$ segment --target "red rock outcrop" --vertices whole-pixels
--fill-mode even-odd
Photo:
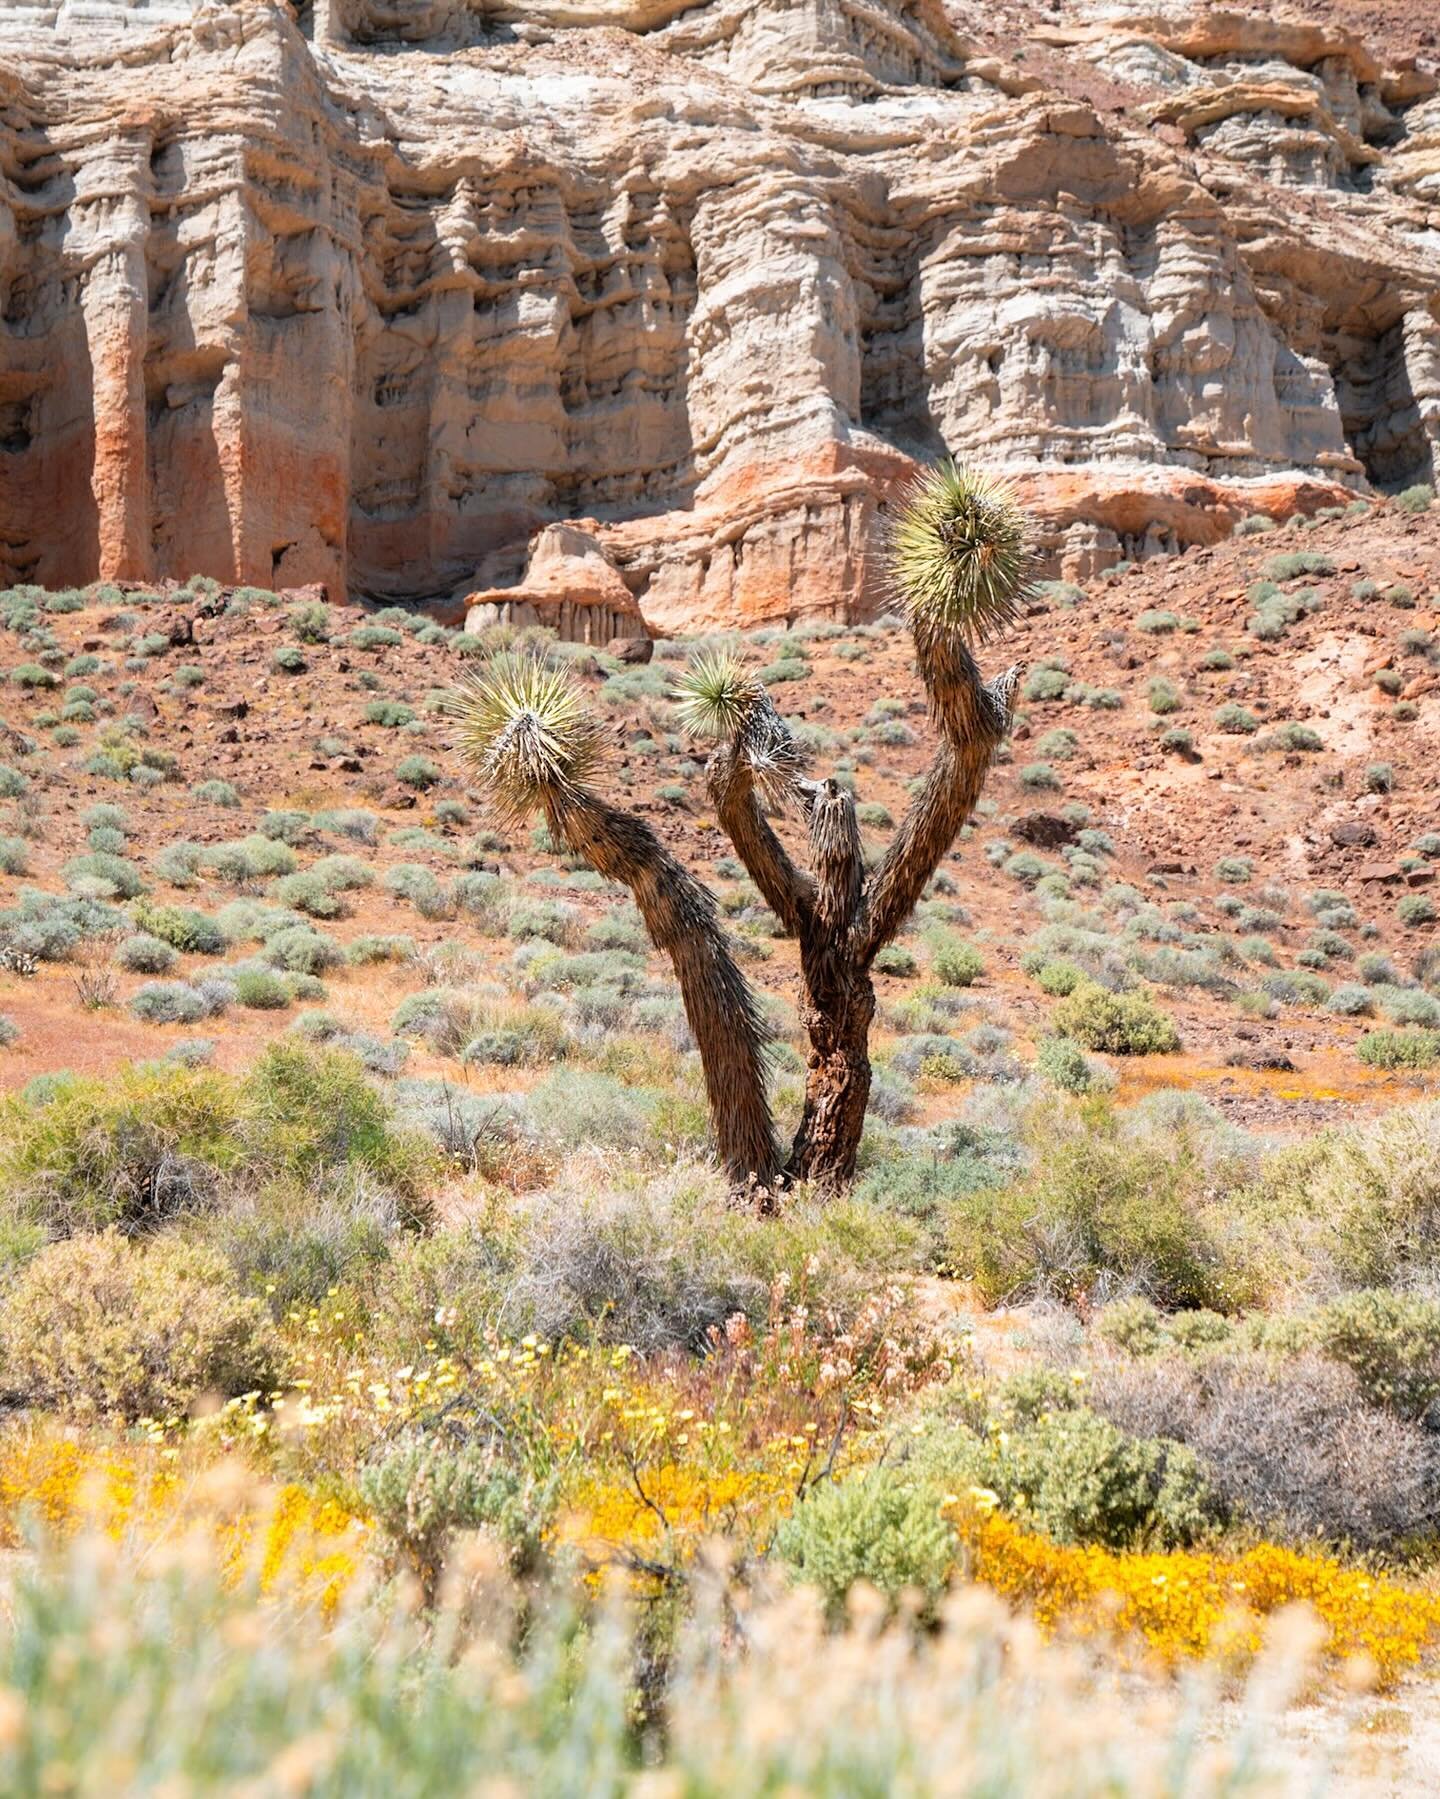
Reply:
[[[0,578],[50,583],[189,575],[420,599],[516,587],[544,526],[582,519],[651,626],[662,629],[878,606],[877,526],[916,459],[949,450],[1012,471],[1042,514],[1054,570],[1079,577],[1121,559],[1217,538],[1245,511],[1308,509],[1434,476],[1440,429],[1440,99],[1428,66],[1385,62],[1343,27],[1190,3],[1072,3],[1009,35],[1035,58],[1007,62],[996,33],[1023,7],[976,8],[973,29],[930,0],[328,0],[130,7],[119,0],[55,1],[0,12]]]

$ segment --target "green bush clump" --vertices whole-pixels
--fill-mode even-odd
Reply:
[[[415,939],[402,935],[365,935],[351,941],[344,950],[345,959],[351,966],[368,966],[385,963],[404,963],[413,959],[416,952]]]
[[[1248,1258],[1226,1251],[1230,1226],[1203,1162],[1184,1131],[1163,1148],[1111,1136],[1104,1113],[1081,1134],[1044,1146],[1036,1170],[1017,1185],[977,1189],[952,1206],[947,1223],[947,1262],[955,1274],[973,1280],[985,1303],[1010,1302],[1027,1294],[1070,1300],[1134,1287],[1165,1306],[1228,1308],[1248,1295],[1253,1278]]]
[[[0,872],[8,876],[22,876],[28,872],[29,847],[24,839],[16,836],[2,835],[0,839]]]
[[[346,959],[341,945],[334,939],[303,924],[287,924],[267,934],[264,940],[263,957],[271,966],[295,974],[314,976],[341,964]]]
[[[329,606],[322,602],[305,602],[291,608],[288,614],[288,625],[300,642],[315,645],[323,644],[329,640],[331,629],[331,611]]]
[[[913,977],[918,971],[918,962],[914,955],[901,944],[888,944],[876,954],[872,965],[877,972],[901,978]]]
[[[1068,672],[1052,663],[1043,661],[1036,664],[1026,677],[1022,690],[1024,699],[1033,702],[1040,702],[1062,699],[1070,683]]]
[[[194,798],[203,802],[230,809],[239,807],[241,802],[237,790],[230,782],[219,779],[209,779],[198,784],[191,790]]]
[[[23,689],[32,690],[49,690],[59,686],[59,679],[53,672],[37,663],[24,663],[12,669],[10,678],[13,684]]]
[[[306,837],[311,820],[309,814],[303,811],[291,809],[270,810],[262,815],[257,827],[258,835],[285,843],[293,847]]]
[[[131,907],[131,916],[142,931],[160,939],[182,953],[221,955],[229,944],[226,934],[215,919],[194,908],[170,905],[157,905],[147,900],[141,900]]]
[[[1332,1288],[1404,1287],[1433,1279],[1440,1222],[1440,1101],[1395,1107],[1367,1124],[1322,1133],[1266,1159],[1254,1184],[1238,1197],[1258,1236],[1275,1245],[1278,1279],[1299,1286],[1327,1283]],[[1430,1063],[1440,1059],[1440,1033],[1373,1033],[1373,1037],[1424,1041]],[[1381,1057],[1377,1066],[1406,1066]]]
[[[1367,1400],[1406,1419],[1422,1422],[1440,1397],[1440,1302],[1378,1288],[1345,1295],[1320,1307],[1309,1322],[1307,1334],[1324,1355],[1352,1369]]]
[[[1063,998],[1074,992],[1076,988],[1086,982],[1088,977],[1078,965],[1061,956],[1041,961],[1033,970],[1028,970],[1043,993],[1052,998]]]
[[[317,859],[308,872],[331,892],[355,891],[373,885],[375,875],[368,865],[357,857],[344,854],[338,854]]]
[[[1248,709],[1234,702],[1227,702],[1218,708],[1215,715],[1215,723],[1218,730],[1231,734],[1253,735],[1259,728],[1259,721]]]
[[[436,906],[442,898],[442,890],[439,881],[431,870],[420,864],[400,863],[387,870],[383,879],[384,890],[394,897],[408,900],[419,908],[423,906]]]
[[[1341,1016],[1365,1016],[1373,1011],[1374,997],[1370,987],[1356,983],[1346,983],[1334,988],[1326,1002],[1326,1009]]]
[[[392,728],[404,727],[415,719],[414,709],[402,702],[386,700],[375,700],[366,705],[362,716],[365,722]]]
[[[1396,904],[1395,912],[1398,921],[1408,928],[1434,923],[1438,916],[1435,904],[1429,895],[1416,893],[1403,896]]]
[[[245,1153],[239,1138],[240,1084],[208,1072],[135,1066],[99,1080],[57,1076],[40,1102],[14,1095],[0,1104],[0,1188],[7,1209],[59,1236],[116,1225],[133,1231],[176,1215],[200,1211],[213,1199],[219,1178],[238,1168]]]
[[[506,1545],[514,1568],[522,1572],[539,1558],[543,1530],[551,1512],[552,1483],[537,1482],[506,1459],[501,1451],[477,1441],[456,1446],[444,1439],[414,1433],[390,1444],[360,1472],[356,1487],[366,1510],[430,1599],[436,1592],[450,1539],[456,1531],[490,1527]]]
[[[808,678],[812,672],[809,662],[797,656],[788,656],[763,667],[758,671],[758,679],[767,686],[798,681]]]
[[[172,1235],[141,1244],[113,1232],[52,1243],[32,1258],[9,1291],[0,1338],[7,1380],[33,1404],[81,1418],[107,1418],[124,1422],[184,1415],[197,1400],[208,1395],[231,1396],[272,1387],[282,1367],[282,1351],[258,1299],[236,1292],[225,1260],[206,1247]]]
[[[1323,749],[1323,740],[1312,727],[1293,721],[1288,721],[1275,730],[1261,747],[1268,749],[1313,753]]]
[[[353,647],[364,650],[398,646],[403,640],[401,634],[388,626],[373,624],[367,624],[355,628],[349,633],[347,641]]]
[[[967,1455],[961,1446],[955,1471],[960,1481],[994,1492],[1007,1509],[1017,1511],[1056,1542],[1095,1543],[1114,1549],[1172,1548],[1190,1545],[1214,1530],[1223,1514],[1195,1451],[1173,1440],[1133,1437],[1088,1408],[1046,1410],[1026,1426],[986,1440],[975,1437]]]
[[[856,1582],[864,1582],[895,1601],[907,1590],[916,1590],[933,1604],[941,1597],[956,1558],[955,1536],[942,1514],[937,1494],[929,1485],[906,1485],[884,1471],[873,1471],[838,1482],[824,1482],[809,1490],[775,1535],[775,1554],[796,1578],[821,1592],[832,1620],[843,1616],[846,1598]]]
[[[175,948],[151,934],[142,932],[124,940],[116,949],[115,960],[120,966],[131,972],[153,975],[166,973],[173,967],[177,957]]]
[[[1435,499],[1435,491],[1428,483],[1420,482],[1409,486],[1395,495],[1394,504],[1403,511],[1412,514],[1418,514],[1427,511]]]
[[[1065,1037],[1053,1036],[1042,1039],[1038,1048],[1036,1062],[1037,1072],[1062,1091],[1077,1095],[1106,1090],[1112,1083],[1107,1071],[1090,1060],[1075,1040]]]
[[[1150,710],[1157,715],[1166,715],[1178,710],[1182,703],[1180,695],[1172,683],[1163,677],[1155,677],[1150,680],[1147,687],[1147,698]]]
[[[1268,581],[1281,582],[1305,576],[1326,576],[1334,574],[1335,566],[1332,558],[1321,552],[1295,551],[1273,555],[1263,565],[1262,574]]]
[[[936,931],[926,939],[930,970],[934,978],[948,987],[969,988],[984,974],[984,961],[975,948],[950,932]]]
[[[1141,612],[1135,619],[1135,628],[1143,633],[1159,635],[1172,633],[1180,627],[1180,619],[1174,612],[1162,609],[1148,609]]]
[[[268,970],[246,969],[237,974],[234,981],[236,1002],[244,1007],[260,1010],[278,1010],[287,1008],[291,1002],[291,994],[286,984],[278,974]]]
[[[1060,778],[1052,766],[1047,762],[1038,762],[1024,765],[1019,772],[1019,779],[1022,787],[1029,791],[1058,791],[1062,784]]]
[[[442,779],[442,772],[437,764],[429,758],[418,754],[405,757],[396,765],[395,778],[404,785],[426,790],[436,784]]]
[[[210,998],[197,988],[184,981],[151,981],[139,988],[129,1001],[130,1010],[140,1019],[155,1024],[194,1023],[213,1014],[216,1009]]]
[[[1359,1060],[1368,1066],[1388,1070],[1423,1070],[1434,1066],[1440,1059],[1440,1031],[1421,1029],[1415,1030],[1369,1032],[1361,1037],[1356,1046],[1356,1053]]]
[[[105,889],[105,897],[133,899],[145,892],[145,885],[140,871],[135,864],[124,857],[97,852],[71,858],[63,865],[62,873],[67,885],[73,889],[94,884],[97,890]]]
[[[182,840],[167,846],[154,858],[153,872],[161,880],[171,885],[186,888],[197,885],[204,847],[197,843]]]
[[[1117,1055],[1139,1055],[1168,1053],[1179,1048],[1179,1036],[1173,1021],[1142,992],[1114,993],[1088,981],[1063,998],[1052,1013],[1051,1026],[1056,1035],[1072,1038],[1089,1049]]]
[[[319,919],[331,919],[341,916],[343,909],[342,903],[331,888],[311,869],[288,875],[276,883],[274,890],[275,900],[281,905]]]

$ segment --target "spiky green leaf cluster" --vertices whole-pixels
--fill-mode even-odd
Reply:
[[[694,657],[677,680],[674,693],[682,729],[694,739],[732,739],[742,731],[749,716],[766,695],[762,684],[735,655],[725,652],[711,652]]]
[[[590,778],[602,757],[604,729],[589,713],[575,677],[568,669],[552,667],[537,658],[507,655],[497,657],[450,692],[446,705],[456,748],[469,765],[493,812],[506,824],[519,824],[546,800],[572,794]]]
[[[675,696],[682,726],[691,737],[729,742],[748,765],[760,789],[773,804],[782,804],[792,795],[794,784],[802,771],[802,759],[789,728],[777,712],[763,683],[732,654],[721,652],[696,656],[676,682]]]
[[[957,632],[977,643],[997,634],[1013,623],[1028,589],[1033,554],[1027,520],[1007,483],[948,461],[922,474],[905,496],[891,531],[891,576],[912,623],[936,632]]]

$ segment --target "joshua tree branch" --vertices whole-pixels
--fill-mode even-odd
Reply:
[[[738,743],[727,742],[712,752],[707,768],[707,780],[718,820],[765,900],[790,935],[801,936],[808,928],[815,909],[815,882],[795,865],[762,813],[754,772]]]
[[[858,919],[863,899],[864,867],[855,805],[852,796],[832,778],[813,785],[808,804],[810,849],[816,892],[813,921],[832,952],[849,951],[849,934]]]
[[[755,1181],[763,1192],[771,1188],[781,1163],[767,1098],[766,1035],[750,986],[732,956],[711,895],[663,845],[647,823],[606,802],[587,787],[574,787],[549,792],[543,801],[552,833],[603,875],[629,887],[655,946],[669,956],[676,974],[689,1023],[697,1041],[721,1159],[736,1182]]]
[[[981,680],[975,661],[962,643],[933,640],[917,629],[917,652],[942,740],[920,792],[907,811],[867,887],[868,915],[858,952],[862,966],[868,967],[875,954],[902,928],[940,862],[971,815],[996,752],[1009,729],[1015,672],[1011,670],[989,685]]]

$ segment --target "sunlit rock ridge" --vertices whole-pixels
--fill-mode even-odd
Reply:
[[[1080,577],[1118,561],[1224,535],[1245,511],[1307,509],[1435,477],[1440,443],[1440,108],[1432,49],[1388,54],[1315,17],[1187,3],[948,8],[938,0],[375,0],[183,4],[68,3],[0,6],[0,578],[49,583],[191,575],[416,599],[498,593],[524,579],[530,544],[545,525],[576,520],[657,631],[876,609],[883,509],[916,460],[951,451],[1012,474],[1041,515],[1051,569]]]

